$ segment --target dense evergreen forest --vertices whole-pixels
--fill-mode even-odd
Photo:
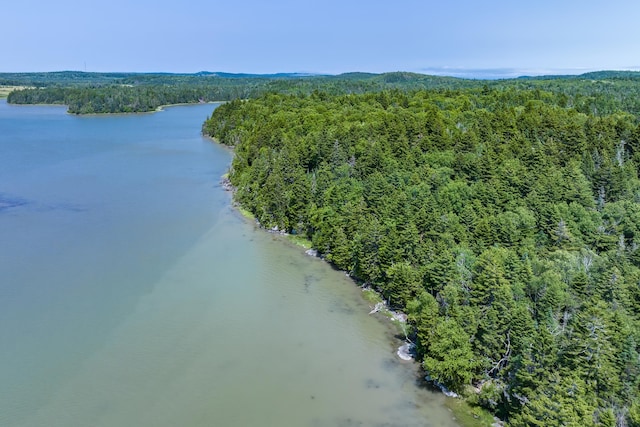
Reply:
[[[7,102],[18,104],[56,104],[67,105],[70,113],[78,114],[101,113],[120,113],[153,111],[161,105],[254,98],[270,93],[306,95],[319,91],[332,95],[347,94],[362,94],[397,89],[402,91],[480,89],[504,90],[509,88],[550,91],[563,96],[557,100],[559,106],[574,108],[578,111],[596,115],[610,114],[620,109],[638,115],[640,111],[640,72],[605,72],[589,73],[578,76],[551,76],[498,80],[474,80],[400,72],[379,74],[359,73],[350,73],[333,76],[289,74],[258,75],[202,72],[194,74],[142,73],[89,73],[68,71],[51,73],[0,73],[0,85],[29,87],[9,94]]]
[[[430,377],[496,413],[511,426],[640,426],[640,127],[638,123],[637,76],[602,74],[578,78],[518,79],[510,82],[463,82],[460,87],[410,91],[386,90],[362,94],[339,94],[316,91],[309,94],[265,94],[248,101],[236,100],[218,107],[202,130],[236,150],[230,174],[237,201],[254,214],[262,225],[306,236],[325,259],[357,279],[378,289],[393,305],[406,311],[413,327],[420,360]]]

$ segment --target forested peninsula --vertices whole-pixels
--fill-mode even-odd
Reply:
[[[594,75],[583,79],[529,79],[426,90],[381,90],[369,93],[269,93],[248,101],[234,100],[218,107],[203,127],[203,132],[236,149],[229,177],[236,190],[235,199],[264,225],[307,237],[325,259],[354,278],[379,290],[392,305],[407,312],[421,363],[429,377],[466,397],[469,402],[488,408],[511,426],[640,426],[640,414],[640,137],[637,100],[630,96],[640,88],[637,76]]]

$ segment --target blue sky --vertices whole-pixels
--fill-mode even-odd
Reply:
[[[118,0],[95,2],[88,0],[8,0],[2,5],[0,72],[74,70],[100,71],[180,72],[215,71],[259,73],[288,72],[338,73],[352,71],[384,72],[401,70],[434,74],[477,76],[570,73],[607,69],[640,69],[640,2],[625,0],[596,1],[592,0],[484,1],[367,1],[329,0],[306,2],[287,0],[258,1],[254,0]]]

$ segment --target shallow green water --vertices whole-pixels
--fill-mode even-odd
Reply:
[[[67,116],[63,107],[10,107],[3,99],[0,103],[0,425],[5,426],[413,426],[454,426],[450,413],[442,407],[442,396],[418,388],[412,365],[398,360],[388,327],[371,316],[357,289],[343,274],[246,222],[231,209],[228,196],[217,183],[230,161],[231,153],[199,136],[200,125],[215,107],[208,105],[169,108],[157,114],[98,117]]]

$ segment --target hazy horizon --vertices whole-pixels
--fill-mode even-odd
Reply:
[[[70,69],[26,71],[0,71],[0,74],[58,73],[63,72],[77,72],[115,74],[183,74],[187,75],[206,74],[257,75],[261,76],[282,75],[317,76],[338,76],[344,74],[358,73],[373,74],[380,74],[398,72],[405,72],[432,76],[451,77],[467,79],[489,80],[498,79],[507,79],[523,77],[560,76],[577,76],[592,72],[608,71],[623,72],[627,71],[634,72],[640,72],[640,67],[626,67],[618,69],[596,68],[572,69],[532,69],[500,68],[475,69],[440,67],[435,67],[419,70],[391,70],[378,72],[359,70],[348,71],[337,73],[325,73],[309,71],[280,71],[265,73],[246,71],[204,70],[181,72],[176,72],[157,70],[146,71],[130,70],[105,70],[88,71],[77,69]]]
[[[548,0],[529,4],[497,0],[482,3],[460,0],[449,2],[429,2],[407,0],[391,4],[375,0],[366,4],[333,0],[312,4],[282,0],[267,3],[250,0],[235,2],[207,2],[196,0],[178,5],[165,0],[128,2],[124,0],[114,0],[96,7],[79,0],[61,0],[57,2],[27,1],[4,4],[0,38],[12,41],[3,48],[0,72],[75,70],[94,72],[133,70],[144,72],[192,73],[204,70],[221,70],[231,73],[271,74],[285,71],[306,73],[333,74],[355,71],[378,73],[397,70],[424,73],[430,70],[447,75],[509,77],[516,75],[564,74],[575,71],[639,69],[633,54],[640,38],[640,28],[634,20],[640,13],[640,4],[613,0],[604,5],[594,0],[555,2]]]

